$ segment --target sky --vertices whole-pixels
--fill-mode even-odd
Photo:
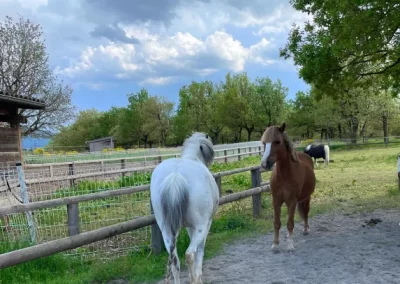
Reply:
[[[194,81],[211,80],[215,82],[223,81],[227,73],[247,72],[251,79],[267,76],[273,80],[280,79],[285,87],[289,88],[289,98],[293,98],[296,92],[308,90],[308,85],[298,77],[297,70],[293,62],[279,57],[279,48],[284,48],[290,29],[294,23],[303,26],[306,21],[311,20],[310,16],[294,10],[287,0],[196,0],[61,0],[0,0],[0,20],[4,22],[5,16],[11,16],[16,20],[21,16],[41,25],[49,58],[50,67],[59,79],[73,88],[72,103],[80,110],[92,108],[105,111],[114,106],[127,106],[127,94],[136,92],[145,87],[151,95],[163,96],[177,104],[179,100],[179,88]]]

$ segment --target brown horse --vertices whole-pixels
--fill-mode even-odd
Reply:
[[[304,234],[308,234],[309,230],[308,219],[308,215],[310,208],[310,204],[311,194],[314,192],[316,180],[314,172],[313,162],[310,156],[301,152],[296,152],[292,143],[285,132],[285,122],[281,127],[271,126],[266,129],[260,141],[264,144],[265,151],[261,161],[261,165],[264,169],[271,170],[276,163],[271,176],[270,184],[273,202],[274,216],[274,227],[275,231],[274,242],[271,249],[276,252],[279,250],[279,231],[281,226],[280,217],[282,204],[285,203],[288,208],[288,221],[287,225],[288,231],[288,244],[287,251],[294,251],[293,239],[294,217],[296,206],[301,217],[304,221]]]

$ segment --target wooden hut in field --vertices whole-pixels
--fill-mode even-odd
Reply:
[[[4,93],[0,91],[0,164],[9,164],[14,165],[18,161],[23,162],[21,139],[21,129],[20,125],[27,123],[27,118],[18,114],[20,109],[32,109],[39,110],[45,108],[45,102],[38,99]]]
[[[108,137],[105,137],[93,140],[87,141],[86,140],[86,144],[90,144],[89,145],[90,152],[96,152],[101,151],[104,149],[114,149],[114,137],[112,136]]]

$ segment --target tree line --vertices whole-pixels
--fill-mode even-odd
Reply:
[[[23,135],[57,133],[50,144],[62,147],[86,147],[85,141],[111,135],[115,136],[118,145],[126,148],[181,145],[184,139],[193,131],[203,131],[209,133],[215,143],[235,142],[258,139],[266,126],[287,121],[289,134],[294,138],[305,139],[314,138],[349,139],[354,143],[359,137],[400,135],[400,125],[395,123],[399,118],[399,102],[397,98],[400,91],[400,5],[395,1],[289,0],[294,9],[309,14],[313,19],[302,27],[294,25],[288,36],[286,45],[280,49],[280,56],[285,59],[291,59],[299,69],[299,75],[310,87],[310,91],[297,93],[294,99],[287,99],[288,90],[278,79],[275,83],[267,77],[250,80],[246,73],[228,74],[223,82],[216,83],[211,81],[193,82],[179,90],[179,102],[177,106],[164,97],[149,93],[144,89],[128,95],[127,106],[119,108],[114,107],[104,112],[93,110],[80,111],[75,117],[75,109],[71,102],[72,89],[57,78],[50,69],[41,27],[21,17],[16,23],[9,16],[0,26],[0,91],[14,95],[42,98],[46,103],[46,110],[23,110],[19,112],[28,118],[28,124],[23,125]],[[63,126],[72,119],[76,118],[70,126]]]
[[[101,112],[94,109],[81,111],[72,125],[63,128],[52,140],[52,145],[60,148],[74,146],[85,147],[85,141],[112,135],[116,140],[116,145],[126,148],[141,147],[177,146],[182,144],[185,138],[193,131],[202,131],[209,134],[214,143],[232,143],[257,140],[268,125],[276,125],[286,121],[289,133],[293,138],[304,139],[350,139],[355,143],[360,136],[388,136],[390,130],[392,134],[400,134],[400,128],[393,123],[399,118],[399,102],[390,92],[371,87],[367,90],[355,89],[333,97],[322,94],[314,87],[308,92],[297,92],[295,99],[288,99],[288,88],[282,85],[281,80],[273,81],[267,77],[259,77],[252,81],[245,72],[232,75],[228,73],[223,82],[215,83],[210,81],[192,82],[188,85],[182,86],[179,91],[179,103],[175,110],[175,105],[162,96],[150,95],[145,88],[136,93],[128,94],[128,103],[126,107],[112,107],[109,111]]]

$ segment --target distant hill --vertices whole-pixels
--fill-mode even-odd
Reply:
[[[29,137],[25,137],[23,138],[22,139],[22,148],[25,149],[29,149],[42,148],[46,146],[50,141],[50,138],[39,138]]]

